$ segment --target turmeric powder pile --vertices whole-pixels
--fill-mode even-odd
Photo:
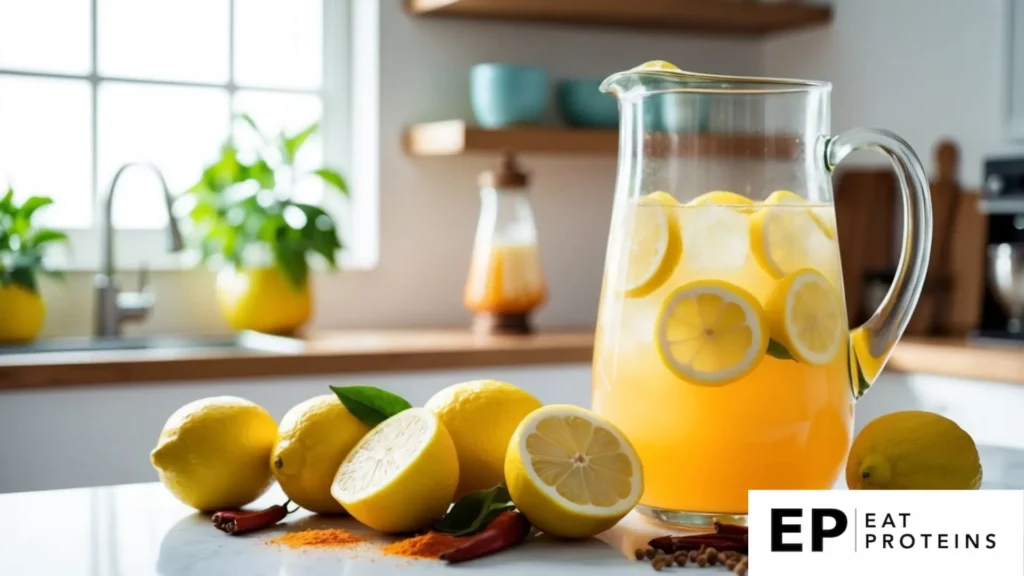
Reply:
[[[364,538],[342,529],[314,529],[291,532],[268,542],[269,544],[282,545],[292,548],[316,547],[325,548],[331,548],[352,546],[364,542]]]
[[[441,554],[454,548],[466,539],[443,533],[431,531],[423,534],[382,546],[381,550],[384,554],[416,558],[426,558],[439,559]]]

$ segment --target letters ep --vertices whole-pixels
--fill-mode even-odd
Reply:
[[[803,518],[803,510],[798,508],[771,509],[771,552],[803,552],[803,546],[801,542],[784,541],[784,535],[789,534],[800,534],[802,530],[802,523],[786,520]],[[811,509],[811,552],[822,552],[825,538],[835,538],[843,534],[848,526],[848,518],[840,509]],[[830,528],[825,528],[825,518],[831,519],[833,524]]]

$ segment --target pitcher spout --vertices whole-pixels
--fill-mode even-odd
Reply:
[[[609,93],[622,100],[630,97],[677,91],[695,91],[713,93],[722,93],[736,91],[759,92],[783,92],[809,90],[830,90],[831,84],[827,82],[792,79],[753,77],[722,75],[685,71],[670,63],[662,60],[654,60],[631,69],[616,73],[605,79],[600,86],[602,92]]]

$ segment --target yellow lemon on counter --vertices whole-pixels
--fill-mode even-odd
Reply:
[[[923,490],[927,489],[942,490],[979,489],[982,478],[982,469],[977,448],[972,438],[953,421],[937,414],[921,411],[902,411],[885,415],[869,422],[854,440],[847,463],[846,476],[849,489]]]
[[[436,415],[425,408],[409,408],[391,417],[375,427],[361,439],[344,460],[333,481],[331,494],[356,520],[373,529],[388,533],[411,532],[425,527],[447,511],[459,481],[459,466],[455,446],[450,435]]]
[[[332,482],[343,460],[357,443],[372,428],[354,417],[333,393],[312,398],[293,407],[283,418],[278,430],[277,441],[270,457],[271,468],[275,477],[288,498],[306,510],[323,514],[340,514],[346,511],[331,495]]]
[[[534,411],[521,422],[509,444],[505,465],[505,476],[510,496],[517,507],[531,523],[546,533],[562,538],[585,538],[609,529],[637,505],[643,490],[643,474],[641,462],[625,435],[611,423],[585,409],[569,405],[550,405]]]
[[[238,508],[256,500],[272,484],[272,474],[268,462],[277,434],[277,426],[272,416],[259,405],[239,397],[223,396],[203,399],[187,404],[172,414],[163,428],[156,447],[151,453],[151,461],[164,485],[182,502],[202,511]]]
[[[459,461],[460,479],[456,497],[475,490],[489,489],[504,480],[504,461],[510,438],[524,417],[541,406],[541,402],[527,392],[511,384],[493,380],[480,380],[452,385],[438,392],[424,406],[436,414],[453,439]]]
[[[312,295],[309,283],[297,288],[292,286],[278,268],[250,268],[246,269],[226,268],[217,273],[216,294],[221,313],[231,327],[237,330],[250,330],[274,334],[292,334],[309,320],[312,310]]]
[[[45,305],[40,295],[23,286],[13,283],[7,286],[0,286],[0,342],[7,343],[12,343],[29,341],[35,338],[42,326],[45,315]]]

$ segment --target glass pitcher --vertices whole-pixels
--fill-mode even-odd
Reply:
[[[638,452],[644,466],[645,488],[639,511],[664,522],[694,526],[720,521],[744,523],[749,489],[830,489],[839,479],[851,442],[854,404],[878,374],[908,322],[923,285],[931,241],[931,209],[927,179],[920,162],[906,142],[888,131],[857,128],[836,136],[829,135],[829,84],[824,82],[719,76],[684,72],[665,62],[655,62],[607,78],[601,88],[618,98],[621,116],[618,174],[595,343],[592,391],[593,409],[621,428]],[[847,153],[862,148],[879,149],[891,159],[902,186],[904,238],[896,280],[878,311],[861,327],[848,330],[830,175]]]

